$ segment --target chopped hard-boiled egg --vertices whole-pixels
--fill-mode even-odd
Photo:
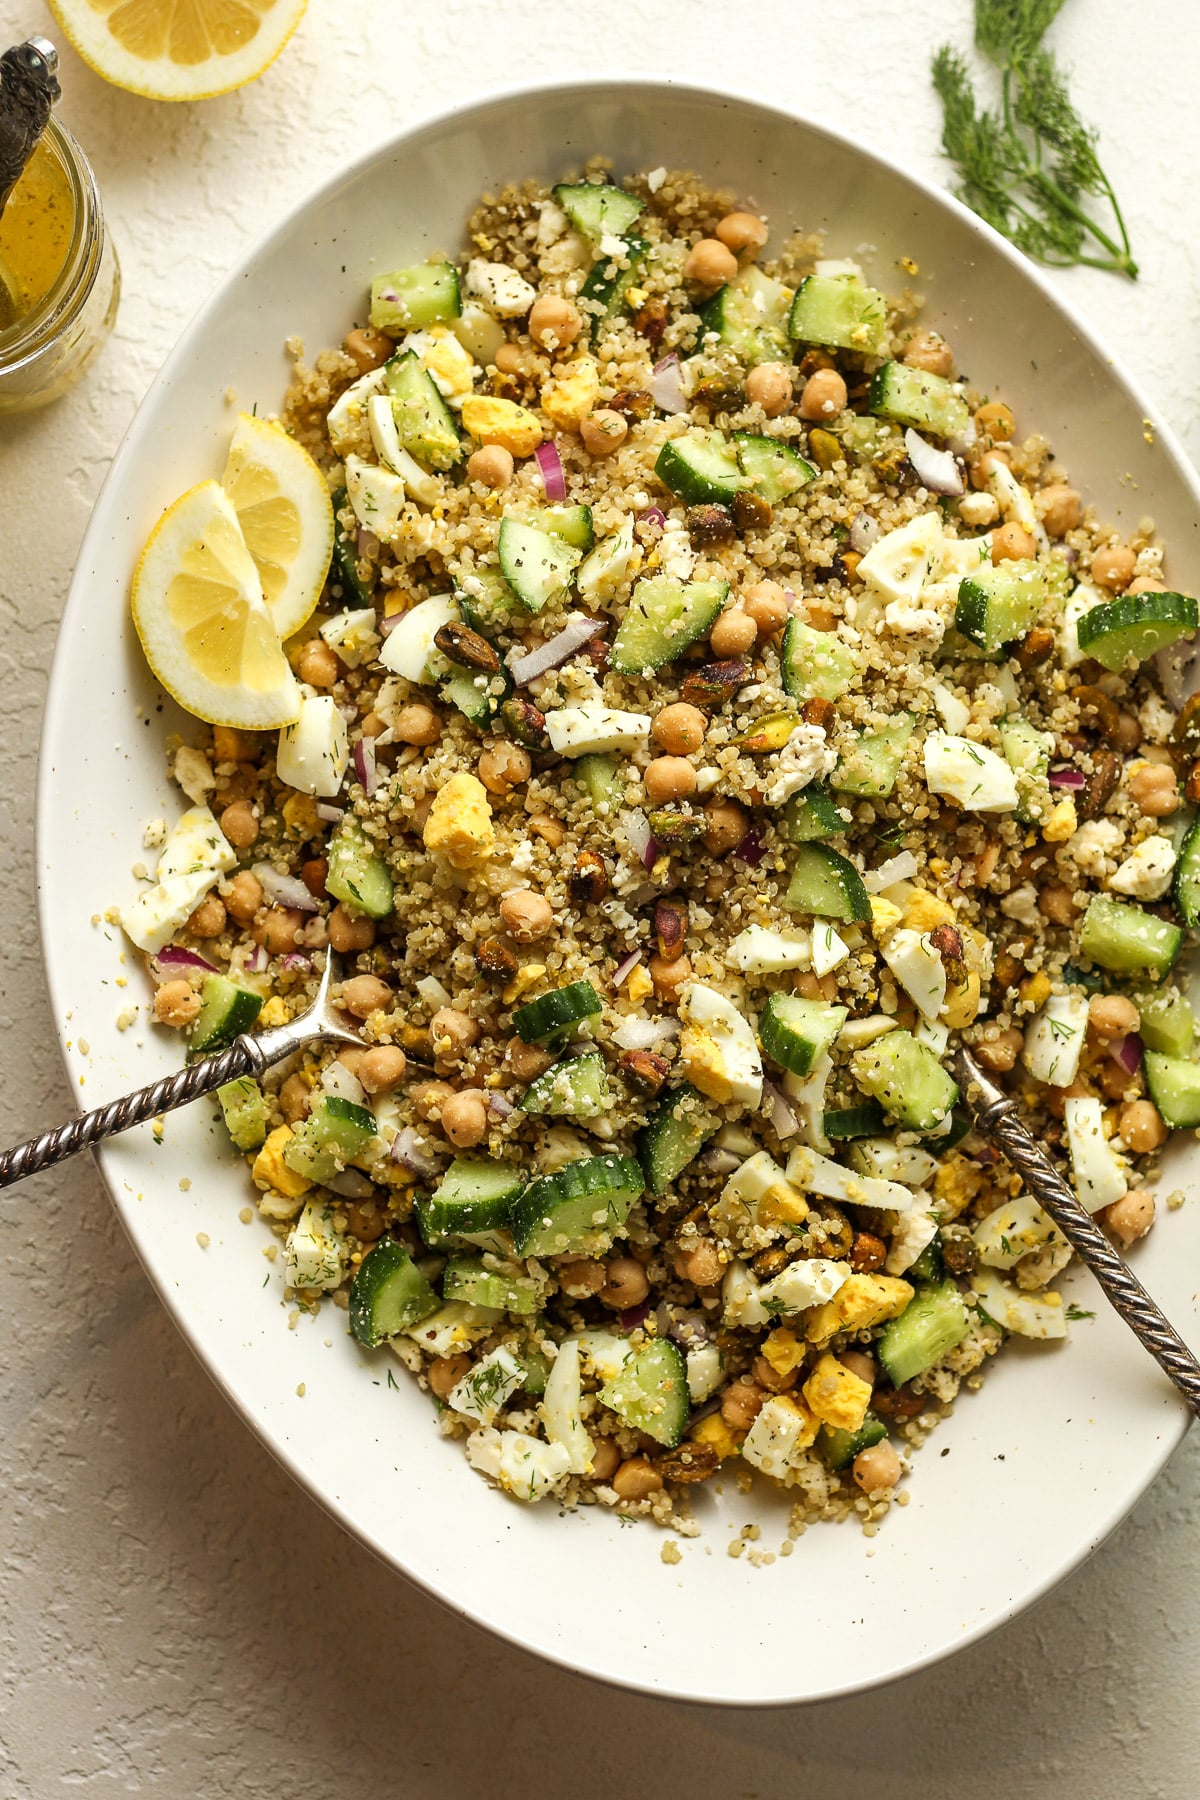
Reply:
[[[1089,1005],[1087,996],[1076,991],[1051,997],[1026,1028],[1023,1055],[1026,1067],[1035,1080],[1059,1087],[1068,1087],[1077,1075],[1088,1022]]]
[[[798,1147],[791,1153],[786,1169],[788,1179],[801,1191],[815,1193],[825,1198],[902,1212],[908,1212],[914,1205],[914,1195],[907,1187],[895,1182],[860,1174],[842,1167],[831,1159],[806,1147]]]
[[[795,931],[784,932],[759,925],[749,925],[733,940],[725,954],[725,962],[749,975],[808,969],[812,962],[812,942],[808,933]]]
[[[351,507],[360,526],[387,544],[394,538],[407,497],[404,481],[393,472],[366,461],[355,454],[348,454],[345,459],[345,473],[347,492]]]
[[[465,1453],[470,1465],[516,1499],[533,1504],[546,1497],[570,1471],[570,1454],[562,1444],[545,1442],[519,1431],[500,1431],[491,1426],[483,1426],[466,1438]]]
[[[435,505],[442,495],[442,487],[438,477],[425,470],[400,443],[391,396],[377,394],[367,401],[367,419],[371,439],[382,464],[403,482],[407,493],[423,505]]]
[[[893,601],[916,601],[927,584],[942,550],[944,532],[940,513],[931,511],[880,537],[859,562],[857,575],[880,594]]]
[[[760,1285],[746,1264],[736,1260],[729,1265],[722,1283],[722,1303],[724,1324],[749,1329],[769,1323],[769,1314],[761,1299]]]
[[[487,1336],[505,1315],[500,1309],[479,1306],[452,1300],[407,1330],[405,1334],[416,1342],[431,1357],[440,1358],[467,1350],[477,1341]]]
[[[459,606],[451,594],[430,596],[403,614],[384,642],[378,658],[385,668],[416,684],[433,684],[449,667],[435,645],[436,632],[443,626],[459,619]]]
[[[350,759],[350,752],[347,723],[332,696],[305,690],[300,715],[294,724],[283,727],[280,732],[276,758],[277,776],[286,785],[311,796],[329,798],[339,793]]]
[[[816,1418],[832,1429],[856,1431],[862,1423],[872,1394],[871,1385],[829,1352],[820,1356],[813,1371],[802,1390],[804,1399]]]
[[[720,1386],[724,1378],[724,1361],[719,1347],[712,1342],[688,1350],[685,1359],[689,1398],[693,1406],[698,1406],[710,1397]]]
[[[325,621],[320,627],[320,637],[332,648],[347,667],[354,668],[373,658],[380,641],[376,625],[376,614],[374,608],[363,608],[340,613]]]
[[[169,830],[161,848],[156,871],[159,880],[199,873],[211,875],[213,879],[232,870],[237,864],[237,854],[224,835],[211,809],[205,804],[198,804],[186,810]]]
[[[313,1199],[306,1202],[287,1239],[285,1249],[285,1280],[290,1287],[330,1289],[340,1285],[348,1253],[345,1241],[334,1228],[330,1205],[321,1199]]]
[[[687,982],[680,997],[679,1013],[683,1026],[680,1042],[680,1063],[688,1078],[702,1093],[724,1105],[733,1102],[756,1108],[762,1096],[763,1074],[761,1056],[753,1027],[726,997],[702,982]]]
[[[447,1403],[452,1410],[477,1420],[484,1425],[489,1425],[509,1397],[522,1386],[526,1376],[525,1367],[507,1346],[501,1345],[487,1354],[469,1370],[450,1392]]]
[[[814,920],[811,938],[811,960],[813,972],[821,979],[844,961],[850,954],[849,946],[828,921]]]
[[[789,1395],[780,1395],[769,1399],[760,1410],[741,1446],[742,1458],[773,1478],[782,1479],[816,1438],[819,1422],[806,1405]]]
[[[943,961],[927,936],[902,926],[891,933],[883,946],[883,956],[901,986],[907,993],[925,1019],[936,1020],[945,1003],[947,980]]]
[[[887,1273],[894,1276],[902,1275],[913,1265],[936,1236],[938,1229],[937,1219],[931,1210],[915,1208],[897,1220],[892,1232],[890,1244],[884,1266]]]
[[[1017,806],[1019,798],[1015,773],[1001,756],[981,744],[944,732],[931,732],[925,740],[924,751],[925,779],[930,793],[954,799],[964,810],[978,812],[1009,811]]]
[[[477,777],[468,773],[456,773],[438,790],[424,826],[423,841],[427,850],[444,856],[453,868],[464,870],[490,857],[495,840],[491,809],[487,791]]]
[[[1066,1240],[1050,1218],[1029,1194],[1021,1194],[991,1211],[975,1226],[973,1236],[983,1265],[1003,1269],[1011,1268],[1025,1256],[1052,1243],[1066,1244]]]
[[[422,330],[408,334],[397,347],[397,354],[413,353],[450,407],[458,409],[472,393],[474,379],[478,371],[471,352],[456,328],[446,324],[435,324]],[[495,350],[504,339],[501,331],[499,338],[486,361],[493,360]]]
[[[650,716],[607,707],[602,701],[585,701],[576,706],[558,708],[546,714],[546,728],[552,747],[557,753],[571,757],[604,752],[632,751],[648,739],[651,726]]]
[[[1024,1292],[1005,1280],[993,1269],[981,1266],[972,1277],[972,1285],[988,1318],[1001,1328],[1017,1335],[1038,1339],[1057,1339],[1067,1336],[1066,1312],[1059,1293],[1047,1290],[1036,1293]]]
[[[1093,1096],[1070,1097],[1064,1103],[1064,1121],[1076,1195],[1086,1209],[1093,1213],[1123,1197],[1128,1189],[1128,1180],[1120,1160],[1103,1132],[1104,1115],[1100,1099]]]
[[[344,391],[327,415],[327,427],[334,450],[343,457],[362,444],[367,433],[367,405],[370,399],[380,393],[386,383],[386,368],[380,366],[357,380]]]
[[[161,848],[154,885],[143,888],[121,914],[122,927],[135,946],[151,955],[164,948],[185,924],[195,908],[221,877],[236,866],[237,857],[209,808],[202,804],[189,808],[169,831]]]
[[[577,1340],[567,1337],[560,1346],[550,1370],[538,1412],[549,1440],[562,1446],[568,1454],[570,1473],[585,1474],[592,1468],[594,1447],[593,1441],[581,1422],[582,1396],[580,1350]]]

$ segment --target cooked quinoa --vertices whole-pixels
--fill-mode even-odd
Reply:
[[[775,246],[750,200],[663,169],[612,187],[599,160],[561,189],[528,182],[484,198],[468,222],[464,256],[377,279],[368,319],[296,372],[280,420],[328,477],[340,536],[319,610],[287,648],[312,710],[280,740],[224,728],[176,755],[175,775],[225,847],[207,898],[151,958],[156,1016],[207,1049],[247,1016],[278,1023],[308,1005],[328,945],[364,1043],[222,1094],[225,1117],[284,1252],[276,1264],[289,1301],[340,1304],[368,1354],[401,1359],[477,1471],[519,1499],[606,1504],[688,1530],[695,1488],[732,1470],[793,1489],[796,1524],[857,1513],[873,1531],[922,1439],[1010,1333],[1059,1338],[1070,1314],[1055,1286],[1071,1250],[967,1119],[943,1065],[952,1036],[973,1046],[1120,1245],[1151,1228],[1157,1156],[1170,1131],[1200,1122],[1190,1007],[1170,976],[1198,902],[1190,863],[1200,732],[1169,658],[1196,626],[1195,602],[1170,591],[1151,520],[1123,539],[1096,519],[1039,433],[969,381],[911,291],[884,294],[802,235]]]

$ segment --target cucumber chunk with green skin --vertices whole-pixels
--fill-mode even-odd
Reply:
[[[647,669],[654,670],[682,654],[690,645],[706,635],[717,618],[728,595],[728,583],[722,579],[682,583],[668,576],[653,576],[638,581],[610,649],[609,667],[620,675],[637,675]]]
[[[598,1117],[612,1106],[612,1095],[603,1058],[597,1051],[562,1062],[546,1070],[531,1083],[520,1103],[520,1110],[528,1113],[584,1119]]]
[[[582,1159],[530,1182],[513,1205],[511,1228],[517,1252],[521,1257],[553,1255],[597,1255],[606,1251],[645,1187],[640,1167],[631,1158],[613,1154]]]
[[[831,836],[845,834],[849,825],[841,815],[836,804],[824,790],[811,785],[789,799],[786,804],[780,828],[784,837],[793,844],[801,844]]]
[[[377,1122],[374,1114],[365,1108],[338,1096],[326,1095],[305,1120],[298,1125],[283,1150],[283,1160],[289,1168],[317,1183],[327,1182],[367,1149],[376,1138]]]
[[[538,614],[548,602],[560,600],[568,591],[573,573],[581,559],[582,552],[552,533],[506,516],[501,523],[498,539],[498,553],[501,572],[515,596],[530,613]]]
[[[522,1171],[512,1166],[481,1158],[460,1156],[455,1158],[431,1196],[417,1199],[416,1205],[421,1232],[427,1243],[446,1237],[461,1237],[481,1232],[508,1229],[514,1201],[525,1185],[526,1177]]]
[[[944,1261],[939,1239],[935,1237],[923,1250],[905,1273],[906,1278],[914,1282],[940,1282],[944,1276]]]
[[[1200,920],[1200,819],[1190,829],[1180,850],[1173,877],[1173,897],[1178,911],[1189,929],[1195,927]]]
[[[1187,1059],[1191,1057],[1195,1040],[1195,1019],[1193,1009],[1187,998],[1175,988],[1157,994],[1137,996],[1140,1015],[1139,1033],[1147,1050],[1161,1053],[1168,1056]]]
[[[947,378],[895,361],[885,363],[872,378],[868,395],[868,409],[873,414],[944,437],[957,438],[965,432],[970,420],[968,403]]]
[[[742,471],[734,444],[719,431],[691,431],[664,444],[655,462],[655,473],[665,486],[687,505],[708,503],[729,504],[737,493],[753,487],[752,478]]]
[[[472,723],[482,729],[489,725],[513,690],[511,678],[503,665],[499,672],[490,676],[473,674],[465,670],[456,670],[440,684],[440,695],[452,703]]]
[[[929,1048],[906,1031],[896,1029],[857,1051],[851,1062],[851,1073],[855,1082],[901,1124],[919,1132],[931,1132],[949,1116],[959,1096],[957,1086]]]
[[[498,569],[485,568],[461,572],[453,577],[454,595],[463,619],[472,628],[487,636],[493,631],[511,628],[515,619],[524,620],[525,616],[511,588]]]
[[[335,491],[332,497],[334,516],[334,557],[335,571],[332,583],[335,593],[340,583],[342,599],[348,610],[367,608],[373,604],[373,590],[363,582],[358,572],[358,563],[356,537],[352,537],[341,523],[340,512],[349,504],[347,491],[344,487]]]
[[[732,440],[735,446],[739,467],[752,483],[754,491],[773,506],[780,505],[810,482],[817,475],[817,469],[790,446],[768,436],[745,432],[734,432]]]
[[[440,1303],[433,1288],[417,1268],[406,1250],[394,1240],[386,1239],[375,1245],[363,1259],[352,1283],[349,1299],[349,1321],[352,1334],[362,1344],[373,1348],[388,1338],[407,1330],[436,1311]]]
[[[606,235],[623,237],[644,209],[645,201],[615,185],[604,183],[558,183],[552,189],[555,200],[577,231],[596,243]]]
[[[605,322],[617,313],[624,301],[628,289],[634,285],[650,247],[646,240],[627,236],[623,241],[625,267],[618,267],[616,259],[602,254],[593,266],[580,289],[578,297],[584,314],[591,317],[591,342],[596,343],[600,338]]]
[[[555,504],[535,511],[529,516],[527,523],[547,533],[583,553],[589,551],[594,543],[594,529],[592,509],[586,505]]]
[[[226,1128],[233,1143],[239,1150],[246,1152],[256,1149],[265,1141],[269,1116],[266,1102],[258,1083],[253,1077],[248,1076],[235,1079],[220,1088],[217,1094]]]
[[[1119,672],[1131,658],[1139,662],[1195,632],[1200,624],[1200,610],[1195,599],[1174,592],[1150,592],[1134,596],[1125,596],[1089,608],[1078,620],[1077,631],[1080,650],[1110,671]]]
[[[1160,981],[1170,972],[1181,950],[1184,936],[1182,929],[1132,904],[1115,901],[1104,895],[1095,895],[1090,901],[1079,930],[1078,948],[1081,955],[1116,973],[1132,975],[1145,973]]]
[[[815,1448],[830,1470],[836,1472],[848,1467],[862,1450],[869,1448],[885,1439],[888,1434],[887,1425],[883,1420],[868,1411],[859,1427],[852,1431],[822,1425],[815,1443]]]
[[[512,1017],[513,1029],[523,1042],[533,1045],[544,1044],[566,1032],[584,1019],[602,1012],[602,1004],[591,983],[585,980],[580,980],[545,994],[515,1010]]]
[[[329,893],[355,910],[374,919],[380,919],[390,915],[394,908],[394,884],[385,862],[373,849],[355,820],[345,820],[338,827],[329,843],[326,888]]]
[[[858,666],[854,651],[833,632],[820,631],[795,618],[790,618],[785,628],[780,657],[781,679],[785,692],[794,699],[804,700],[815,697],[833,702],[844,696],[857,681]]]
[[[458,270],[450,263],[426,263],[399,269],[375,278],[371,287],[370,324],[375,329],[397,337],[406,331],[459,317],[462,309]]]
[[[827,1110],[823,1115],[823,1127],[825,1135],[832,1141],[848,1141],[877,1135],[884,1130],[885,1123],[883,1109],[876,1101],[869,1101],[857,1106]]]
[[[689,1416],[690,1406],[685,1360],[679,1348],[668,1338],[649,1341],[631,1354],[618,1374],[600,1390],[599,1400],[629,1425],[646,1434],[665,1447],[672,1448],[680,1442]]]
[[[960,581],[956,606],[955,623],[956,630],[991,655],[1025,634],[1035,622],[1045,600],[1046,590],[1045,576],[1039,565],[1032,559],[1008,560],[996,565],[984,564]]]
[[[845,856],[824,843],[808,842],[798,847],[784,904],[789,910],[856,923],[867,923],[871,917],[870,897],[856,868]]]
[[[959,1291],[951,1280],[918,1289],[913,1299],[898,1317],[888,1322],[874,1347],[880,1364],[894,1386],[899,1387],[930,1367],[965,1338],[973,1326],[971,1315]]]
[[[792,355],[788,332],[791,296],[784,285],[751,264],[715,294],[699,311],[704,331],[715,335],[732,349],[747,369],[769,361],[791,362]]]
[[[206,977],[201,988],[201,1009],[194,1022],[188,1045],[188,1054],[192,1057],[224,1049],[254,1024],[264,1003],[262,995],[238,985],[225,976],[215,973]]]
[[[594,808],[601,814],[614,812],[624,800],[624,784],[619,763],[614,756],[594,753],[576,758],[570,771],[576,781],[582,784]]]
[[[704,1144],[721,1127],[721,1114],[692,1086],[685,1084],[666,1095],[659,1103],[656,1113],[638,1136],[638,1154],[647,1185],[654,1195],[662,1195],[699,1153]]]
[[[851,278],[812,275],[801,280],[795,293],[788,324],[789,335],[800,342],[856,351],[873,356],[885,354],[887,346],[887,306],[883,294]]]
[[[519,1315],[530,1315],[538,1310],[540,1291],[538,1284],[516,1263],[486,1264],[482,1257],[455,1256],[449,1259],[443,1276],[443,1296],[446,1301],[454,1300]]]
[[[770,998],[759,1021],[759,1035],[763,1050],[779,1066],[798,1076],[808,1076],[816,1062],[835,1042],[848,1016],[848,1009],[844,1006],[811,1001],[792,995],[775,993]]]
[[[973,1130],[973,1121],[965,1107],[955,1106],[950,1117],[949,1129],[942,1128],[934,1131],[930,1136],[931,1147],[940,1152],[945,1152],[954,1147]]]
[[[862,732],[851,750],[841,756],[830,778],[830,785],[837,791],[864,797],[884,797],[892,792],[915,728],[915,715],[904,713],[898,715],[892,723],[880,729]]]
[[[405,352],[390,359],[385,366],[385,384],[392,399],[392,410],[401,446],[423,464],[436,470],[448,470],[461,460],[463,449],[456,420],[437,386],[414,352]]]
[[[999,722],[998,729],[1003,755],[1016,776],[1019,801],[1015,816],[1021,823],[1032,823],[1045,816],[1051,803],[1048,775],[1049,763],[1054,741],[1050,734],[1041,731],[1019,715],[1010,715]]]
[[[1171,1127],[1189,1129],[1200,1125],[1200,1065],[1193,1061],[1148,1050],[1144,1058],[1144,1071],[1150,1096],[1166,1124]]]

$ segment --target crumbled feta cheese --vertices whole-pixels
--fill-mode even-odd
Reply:
[[[506,265],[473,258],[468,264],[466,279],[466,289],[495,315],[502,318],[525,316],[537,297],[536,291],[522,276]]]
[[[1169,739],[1174,723],[1174,715],[1157,693],[1151,692],[1137,712],[1145,742],[1158,745],[1165,744]]]
[[[1024,883],[1013,890],[1000,901],[1000,909],[1006,916],[1031,929],[1040,923],[1040,915],[1038,909],[1038,892],[1032,883]]]
[[[830,772],[836,763],[836,755],[828,745],[824,728],[803,722],[792,733],[776,758],[774,778],[764,792],[766,803],[771,806],[779,806],[814,780]]]
[[[173,768],[173,775],[177,784],[195,805],[204,805],[206,794],[216,787],[216,779],[208,759],[202,752],[190,746],[182,745],[176,753]],[[154,847],[147,842],[146,848]]]
[[[1107,883],[1112,890],[1137,899],[1154,900],[1161,899],[1169,889],[1176,860],[1176,853],[1168,838],[1156,835],[1144,839],[1120,865]]]
[[[1089,820],[1082,824],[1068,842],[1065,850],[1082,874],[1102,880],[1114,871],[1116,855],[1123,841],[1123,833],[1119,824],[1109,819]]]
[[[937,1234],[938,1224],[931,1211],[914,1210],[897,1218],[892,1230],[890,1247],[884,1266],[886,1273],[897,1276],[904,1274],[920,1256]]]
[[[545,248],[554,242],[566,232],[569,223],[566,213],[552,200],[542,201],[539,211],[537,233],[537,242],[540,248]]]
[[[904,601],[894,601],[887,606],[884,613],[884,622],[891,631],[912,643],[931,648],[939,647],[945,634],[946,626],[938,613],[927,607],[916,606]]]
[[[697,560],[697,553],[693,550],[686,524],[682,521],[672,518],[665,523],[659,542],[660,565],[664,573],[676,580],[686,582],[690,580]]]

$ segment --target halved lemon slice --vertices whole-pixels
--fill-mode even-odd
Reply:
[[[257,567],[265,600],[280,638],[287,639],[309,618],[317,603],[330,566],[334,540],[334,514],[328,486],[314,460],[280,427],[241,413],[235,429],[221,483],[236,512],[245,542]]]
[[[285,657],[252,556],[246,546],[232,503],[218,483],[210,479],[189,490],[165,512],[149,537],[135,571],[132,592],[132,615],[146,658],[159,682],[188,713],[214,724],[264,730],[290,723],[299,716],[302,694]]]
[[[154,99],[189,101],[226,93],[256,78],[276,59],[304,14],[307,0],[50,0],[51,9],[76,51],[99,75],[123,89]]]

